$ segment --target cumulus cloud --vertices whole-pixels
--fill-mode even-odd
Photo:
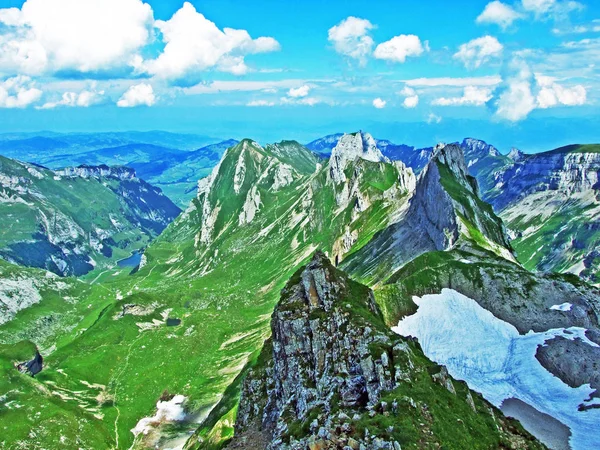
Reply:
[[[587,92],[584,86],[578,85],[568,88],[561,85],[553,78],[536,74],[535,79],[537,84],[540,88],[537,97],[537,104],[540,109],[545,109],[561,105],[570,106],[577,106],[585,104],[587,100]]]
[[[515,21],[521,18],[523,16],[510,6],[497,0],[495,0],[487,4],[482,13],[476,18],[476,23],[481,24],[485,24],[490,23],[499,25],[502,29],[506,29]]]
[[[374,107],[378,109],[382,109],[386,107],[387,101],[384,100],[380,98],[375,98],[372,103]]]
[[[297,88],[290,88],[288,92],[288,96],[294,98],[306,97],[309,94],[310,88],[308,85],[303,85]]]
[[[418,105],[419,101],[419,97],[416,92],[415,90],[410,87],[406,86],[399,94],[405,96],[405,98],[403,102],[403,106],[406,108],[414,108]]]
[[[0,9],[0,71],[34,75],[59,71],[70,71],[89,72],[106,70],[125,65],[136,55],[140,48],[148,43],[154,13],[149,5],[140,0],[27,0],[21,8],[12,8]]]
[[[418,36],[414,35],[400,35],[394,37],[388,41],[382,43],[377,46],[374,53],[374,57],[378,59],[388,60],[393,62],[404,63],[407,57],[412,56],[419,56],[424,52],[424,48]]]
[[[121,97],[117,103],[117,107],[133,107],[142,105],[151,106],[155,103],[156,99],[152,85],[144,83],[131,86]]]
[[[36,88],[34,82],[27,76],[17,76],[0,82],[0,108],[22,108],[38,101],[42,95],[42,91]]]
[[[463,95],[460,97],[450,97],[448,98],[444,97],[438,98],[433,100],[432,104],[442,106],[461,106],[465,105],[480,106],[484,105],[492,99],[492,89],[486,88],[482,88],[475,86],[468,86],[464,88]]]
[[[458,52],[454,54],[454,58],[461,61],[467,68],[477,68],[493,59],[496,59],[501,57],[503,50],[503,45],[494,37],[488,35],[474,39],[464,44],[460,45]]]
[[[350,58],[357,60],[361,65],[365,65],[368,57],[371,53],[374,43],[373,39],[369,36],[369,32],[375,26],[368,20],[350,16],[328,30],[328,39],[333,45],[335,50],[339,53]]]
[[[513,73],[507,77],[500,89],[500,93],[494,103],[496,110],[495,114],[498,118],[516,122],[524,119],[533,111],[538,108],[543,109],[560,106],[576,106],[585,104],[587,100],[587,92],[584,86],[578,85],[566,87],[558,83],[555,78],[532,73],[527,63],[521,60],[514,59],[509,66]]]
[[[88,90],[83,90],[79,93],[73,92],[65,92],[60,100],[52,102],[47,102],[38,109],[51,109],[62,106],[67,107],[88,107],[99,102],[104,94],[103,90],[97,91],[93,85],[92,88]]]
[[[503,84],[500,89],[500,93],[495,102],[496,109],[495,113],[496,117],[510,121],[515,122],[525,119],[536,107],[536,99],[532,92],[532,88],[531,84],[532,78],[532,74],[529,68],[525,62],[518,60],[513,60],[509,66],[509,70],[513,73],[505,79]]]
[[[197,11],[191,3],[185,2],[182,7],[167,21],[156,21],[155,26],[160,30],[165,46],[163,51],[156,59],[136,62],[138,72],[145,72],[160,78],[175,80],[183,79],[192,73],[214,68],[220,71],[227,72],[237,75],[245,74],[249,70],[245,62],[245,55],[277,51],[280,47],[279,43],[271,37],[260,37],[254,40],[246,30],[227,28],[221,30],[211,21]]]

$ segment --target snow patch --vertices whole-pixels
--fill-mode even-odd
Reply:
[[[413,336],[418,339],[427,357],[440,364],[445,364],[453,377],[467,382],[470,388],[482,393],[487,400],[499,407],[505,399],[516,398],[555,418],[569,427],[572,433],[570,444],[574,450],[595,448],[600,440],[600,410],[594,409],[583,412],[578,411],[578,406],[586,401],[594,390],[588,384],[573,389],[546,370],[535,357],[538,346],[557,336],[573,340],[578,338],[590,345],[597,346],[585,336],[585,329],[577,327],[565,329],[554,329],[537,333],[531,331],[525,335],[520,335],[514,326],[497,318],[473,300],[453,290],[445,289],[439,294],[412,298],[418,307],[417,313],[401,320],[393,331],[404,336]]]
[[[551,310],[566,311],[570,311],[572,307],[572,304],[567,302],[557,305],[554,305],[550,307]]]

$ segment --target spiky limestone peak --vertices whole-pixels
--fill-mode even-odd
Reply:
[[[361,132],[346,134],[341,137],[332,151],[329,164],[329,175],[335,184],[343,183],[347,178],[345,172],[347,164],[359,158],[365,160],[375,162],[391,162],[381,152],[377,147],[377,143],[373,137],[368,133]]]
[[[512,161],[517,162],[523,159],[525,155],[523,151],[522,151],[517,148],[513,147],[507,156],[512,160]]]
[[[272,337],[265,345],[256,365],[251,369],[242,385],[234,437],[228,449],[317,449],[366,448],[395,450],[403,446],[434,447],[441,443],[452,447],[460,442],[474,448],[543,448],[529,436],[515,427],[465,385],[452,379],[444,368],[433,364],[424,357],[417,343],[394,334],[386,327],[370,289],[351,280],[347,275],[333,267],[324,253],[317,252],[306,266],[298,270],[284,288],[271,320]],[[455,434],[450,427],[432,433],[433,416],[439,420],[469,424]],[[490,442],[476,441],[484,434]],[[444,404],[443,411],[436,406]]]
[[[418,178],[415,191],[405,214],[400,220],[378,235],[343,264],[344,268],[353,274],[374,282],[384,280],[405,263],[426,252],[450,249],[458,245],[475,245],[494,252],[510,260],[514,260],[509,242],[501,220],[494,214],[490,206],[480,199],[476,180],[468,174],[462,149],[456,144],[438,144],[434,149],[431,159]]]

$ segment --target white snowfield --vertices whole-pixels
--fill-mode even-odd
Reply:
[[[572,304],[567,302],[557,305],[554,305],[550,307],[551,310],[564,311],[562,312],[569,311],[570,311],[572,307]]]
[[[588,384],[573,389],[546,370],[535,357],[537,347],[555,336],[562,336],[568,339],[580,338],[589,345],[598,346],[585,336],[585,330],[581,328],[555,329],[540,333],[530,332],[521,336],[514,326],[497,318],[473,300],[453,290],[445,289],[439,294],[412,298],[419,308],[414,315],[404,318],[393,331],[404,336],[412,336],[418,339],[426,356],[439,364],[446,365],[450,374],[457,379],[466,381],[470,388],[481,393],[487,400],[499,408],[505,399],[516,398],[560,421],[571,429],[570,445],[575,450],[586,450],[600,447],[600,409],[592,409],[582,412],[578,411],[578,406],[588,399],[592,390]]]

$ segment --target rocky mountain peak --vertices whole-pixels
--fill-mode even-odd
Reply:
[[[374,300],[373,292],[332,266],[325,254],[317,252],[305,267],[296,272],[283,290],[271,320],[272,338],[265,343],[256,365],[250,369],[242,385],[234,436],[227,449],[357,449],[398,450],[406,442],[425,448],[439,447],[434,441],[447,441],[447,436],[437,436],[428,429],[426,416],[440,397],[445,399],[444,414],[452,414],[457,422],[469,421],[489,433],[506,433],[503,441],[508,443],[514,436],[502,418],[493,408],[452,379],[445,367],[436,366],[426,361],[419,346],[413,340],[400,337],[389,330]],[[506,448],[540,448],[535,442]],[[471,427],[466,426],[459,439],[470,433]],[[415,430],[408,424],[415,420],[421,423]],[[496,419],[484,422],[490,414]]]
[[[339,140],[336,146],[333,148],[330,159],[330,178],[337,184],[346,181],[346,177],[344,171],[348,163],[360,158],[366,160],[374,162],[389,162],[389,159],[385,157],[377,147],[377,142],[370,134],[360,131],[360,132],[349,134],[344,134]]]
[[[513,147],[507,156],[513,161],[516,162],[520,161],[525,155],[522,151],[518,149]]]
[[[489,144],[482,140],[471,138],[465,138],[462,143],[461,146],[470,157],[479,157],[479,158],[487,156],[500,156],[500,152],[494,146]]]
[[[430,161],[428,165],[440,163],[447,166],[461,184],[465,184],[467,186],[472,186],[468,181],[468,169],[465,160],[465,156],[461,147],[455,144],[448,144],[440,143],[435,146]]]

